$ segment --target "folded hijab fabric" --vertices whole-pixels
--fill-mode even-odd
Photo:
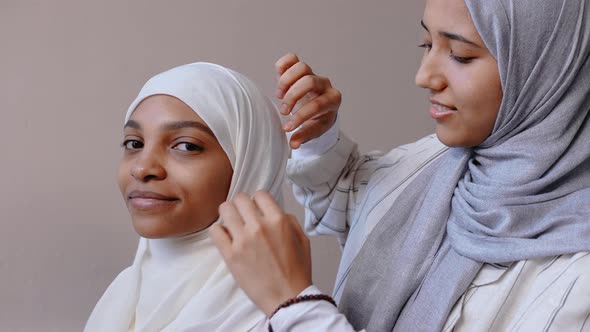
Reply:
[[[451,148],[410,184],[371,233],[355,260],[341,299],[341,309],[356,328],[366,328],[370,331],[439,331],[456,301],[465,291],[484,263],[503,263],[535,258],[590,251],[590,0],[465,0],[472,18],[486,46],[497,60],[503,89],[503,99],[493,132],[481,145],[472,149]]]
[[[247,331],[264,323],[265,317],[239,288],[207,233],[203,231],[179,238],[155,239],[141,238],[133,265],[121,272],[104,294],[93,311],[85,328],[85,332],[104,331]],[[258,190],[267,190],[281,203],[281,189],[288,152],[286,139],[281,129],[280,119],[271,101],[262,94],[252,82],[239,73],[215,64],[203,63],[194,63],[175,68],[155,76],[148,81],[128,110],[125,121],[129,119],[139,103],[150,96],[161,94],[176,97],[194,110],[212,130],[229,159],[233,169],[233,175],[228,195],[229,200],[238,192],[253,193]]]

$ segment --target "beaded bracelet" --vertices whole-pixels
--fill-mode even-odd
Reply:
[[[323,294],[312,294],[310,295],[305,295],[299,296],[289,299],[278,306],[273,313],[269,316],[269,320],[281,309],[301,302],[321,300],[327,301],[335,306],[337,306],[334,300],[330,296]],[[269,322],[269,332],[273,332],[272,327]]]

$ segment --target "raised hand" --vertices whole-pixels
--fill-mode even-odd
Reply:
[[[278,74],[276,97],[283,100],[279,110],[284,116],[292,112],[295,104],[299,102],[301,106],[294,112],[289,120],[283,124],[283,128],[286,132],[290,132],[301,126],[299,130],[293,134],[290,140],[290,148],[297,149],[302,144],[323,134],[334,124],[342,100],[340,91],[332,87],[330,80],[326,77],[322,77],[314,74],[310,66],[303,62],[293,53],[287,53],[276,62],[275,67]]]
[[[223,203],[219,208],[221,223],[211,226],[209,233],[239,285],[250,298],[265,314],[270,315],[280,304],[297,295],[311,284],[311,260],[309,240],[302,230],[295,217],[284,212],[271,195],[266,192],[258,191],[251,199],[247,194],[239,193],[233,200]]]

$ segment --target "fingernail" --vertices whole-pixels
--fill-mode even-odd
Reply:
[[[287,104],[281,104],[280,109],[281,114],[286,115],[289,113],[289,108]]]
[[[288,120],[283,124],[283,128],[285,131],[289,131],[293,130],[294,122],[295,121],[291,120],[292,119]]]
[[[283,94],[283,90],[279,88],[277,88],[275,92],[275,96],[278,98],[282,98],[284,93]]]

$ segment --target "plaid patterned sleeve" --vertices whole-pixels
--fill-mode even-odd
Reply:
[[[348,231],[350,222],[363,195],[367,184],[372,174],[378,166],[378,160],[384,153],[376,152],[365,155],[360,155],[357,144],[340,132],[337,143],[323,155],[313,159],[290,159],[287,168],[287,174],[294,186],[294,192],[296,199],[305,207],[305,231],[310,235],[330,235],[335,236],[344,244]]]

